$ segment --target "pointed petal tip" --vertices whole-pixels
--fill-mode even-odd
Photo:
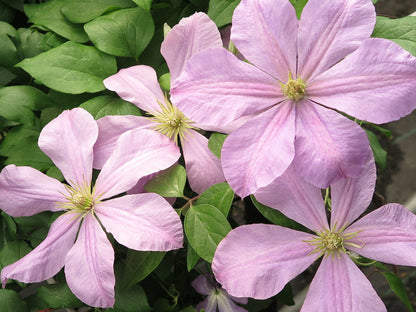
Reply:
[[[212,47],[222,47],[222,43],[219,31],[215,23],[204,12],[197,12],[190,16],[182,19],[177,25],[175,25],[167,35],[162,43],[160,51],[166,61],[170,71],[172,84],[179,77],[189,59],[197,53]]]
[[[98,136],[98,126],[92,115],[84,109],[78,107],[73,109],[64,111],[57,117],[48,123],[42,130],[39,136],[38,143],[39,148],[49,157],[60,170],[68,182],[80,184],[84,183],[85,181],[90,182],[92,177],[93,148]]]

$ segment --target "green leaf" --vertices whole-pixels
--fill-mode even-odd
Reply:
[[[46,51],[59,46],[67,41],[66,39],[60,36],[53,32],[47,32],[42,38],[42,40],[40,44],[39,43],[39,48],[40,48],[44,51]]]
[[[13,239],[16,239],[17,228],[16,224],[11,216],[7,215],[3,210],[1,213],[1,217],[3,218],[4,222],[9,233]]]
[[[392,136],[392,131],[388,129],[387,129],[375,124],[364,122],[362,123],[364,123],[372,128],[373,128],[378,131],[383,135],[389,138]]]
[[[40,299],[45,303],[47,307],[52,308],[66,308],[64,307],[79,308],[86,305],[80,301],[70,290],[66,283],[58,283],[56,284],[51,284],[37,288],[35,296]]]
[[[52,0],[50,1],[38,4],[25,4],[24,9],[25,13],[28,17],[29,21],[37,25],[43,26],[68,39],[76,42],[83,43],[88,41],[88,37],[84,31],[82,25],[73,23],[67,20],[60,10],[68,0]]]
[[[16,47],[12,40],[6,35],[4,34],[0,34],[0,66],[9,67],[11,67],[16,64],[19,60]]]
[[[309,0],[290,0],[290,1],[294,7],[296,11],[297,18],[300,19],[303,9],[308,1]]]
[[[209,4],[208,15],[216,24],[218,28],[231,23],[232,17],[234,10],[238,4],[239,4],[240,0],[211,0]]]
[[[407,294],[405,286],[403,284],[402,280],[396,275],[390,272],[382,272],[383,275],[386,279],[391,289],[400,299],[405,305],[409,311],[410,312],[414,312],[414,310],[410,301]]]
[[[0,86],[5,86],[15,79],[18,76],[6,68],[0,66]]]
[[[233,201],[234,197],[234,193],[230,186],[225,182],[219,183],[212,186],[203,192],[198,199],[196,203],[197,205],[204,204],[208,204],[213,206],[219,209],[223,213],[225,217],[227,217]]]
[[[171,81],[170,73],[167,73],[163,75],[159,78],[159,83],[162,89],[168,91],[170,90],[170,79]]]
[[[53,104],[46,94],[35,88],[28,86],[11,86],[0,89],[0,115],[12,121],[24,124],[34,125],[36,117],[33,111],[37,111],[49,106],[53,106]]]
[[[378,1],[379,0],[372,0],[373,4],[376,4]]]
[[[377,16],[377,20],[372,36],[391,40],[395,42],[415,56],[416,56],[416,16],[409,16],[401,18],[396,19],[392,19],[385,17]]]
[[[117,65],[114,57],[105,54],[90,46],[83,45],[73,42],[67,42],[55,48],[50,50],[32,58],[24,60],[16,65],[22,68],[38,81],[50,88],[61,92],[75,94],[86,92],[97,92],[105,89],[103,84],[103,80],[117,71]]]
[[[25,233],[33,232],[35,230],[39,228],[48,228],[51,220],[51,216],[52,212],[47,211],[28,217],[15,217],[13,218],[16,223],[18,226],[19,230]]]
[[[188,241],[187,246],[187,269],[189,273],[194,267],[197,263],[200,258],[199,256],[189,243]]]
[[[0,252],[0,264],[1,268],[2,268],[15,262],[23,257],[31,251],[32,251],[32,249],[25,241],[21,240],[17,241],[12,241],[6,242]]]
[[[85,30],[92,41],[98,49],[109,54],[117,56],[131,57],[137,59],[149,43],[153,36],[154,32],[154,25],[151,13],[140,7],[130,9],[123,9],[95,19],[85,25]]]
[[[27,240],[30,241],[30,245],[34,248],[35,248],[42,242],[43,242],[47,235],[49,231],[49,228],[39,228],[31,232]]]
[[[123,278],[120,283],[120,289],[124,290],[143,280],[145,278],[159,265],[163,258],[166,252],[146,251],[139,251],[128,249],[127,254]]]
[[[63,93],[52,90],[51,89],[48,93],[48,97],[55,103],[55,107],[60,109],[61,111],[67,109],[71,109],[79,106],[83,103],[95,97],[97,95],[93,94],[86,93],[80,94],[71,94]]]
[[[16,42],[16,46],[20,59],[30,58],[42,53],[44,51],[41,47],[44,35],[34,29],[21,28],[17,30],[17,35],[15,40]]]
[[[63,175],[59,169],[55,166],[52,166],[46,173],[47,175],[60,181],[64,181],[65,179]]]
[[[13,37],[15,37],[17,33],[15,28],[11,25],[8,23],[1,21],[0,22],[0,35],[7,35]]]
[[[93,115],[95,119],[98,119],[108,115],[133,115],[140,116],[141,114],[140,109],[131,103],[123,100],[120,98],[107,95],[103,95],[91,99],[81,104],[80,107],[84,108]]]
[[[160,172],[145,185],[144,187],[147,192],[151,192],[156,193],[164,197],[184,197],[183,192],[186,181],[186,171],[184,167],[180,165],[175,165]]]
[[[365,129],[365,131],[369,140],[370,145],[374,155],[375,162],[384,170],[386,169],[387,157],[387,153],[380,144],[378,139],[377,137],[372,131]]]
[[[23,6],[24,0],[2,0],[2,2],[15,9],[19,11],[23,12]]]
[[[13,20],[15,16],[15,12],[13,9],[6,5],[1,1],[0,2],[0,21],[8,22],[9,23],[13,22]]]
[[[227,136],[227,135],[222,134],[218,133],[212,133],[212,134],[209,139],[208,144],[208,146],[211,152],[219,158],[221,158],[221,150],[224,142]]]
[[[291,228],[297,230],[301,230],[305,228],[301,226],[301,225],[291,219],[287,217],[279,211],[270,207],[264,205],[257,201],[253,195],[250,195],[250,198],[255,206],[263,216],[269,220],[273,223],[281,226]]]
[[[184,227],[186,235],[192,247],[201,258],[211,263],[218,244],[231,230],[231,226],[223,213],[213,206],[206,204],[201,204],[203,205],[191,206],[189,209],[185,217]]]
[[[42,171],[49,169],[53,164],[51,160],[41,151],[37,144],[39,133],[36,129],[20,126],[15,126],[8,132],[0,146],[0,155],[8,157],[4,164],[14,164],[20,166],[29,166]]]
[[[177,310],[176,308],[177,302],[176,302],[172,299],[165,298],[161,297],[158,297],[153,304],[154,311],[161,312],[176,312]]]
[[[133,1],[139,6],[148,11],[150,11],[150,10],[153,0],[131,0]]]
[[[146,294],[142,287],[140,285],[136,285],[126,290],[120,291],[116,285],[115,294],[115,303],[114,308],[106,309],[105,312],[146,312],[154,310],[149,306]]]
[[[74,23],[85,23],[90,21],[100,16],[105,13],[120,9],[126,8],[130,8],[135,6],[133,2],[129,0],[67,0],[62,5],[61,10],[64,16],[70,21]]]
[[[26,304],[19,296],[16,292],[11,290],[5,289],[0,289],[0,305],[3,312],[25,312],[29,311],[29,310]]]

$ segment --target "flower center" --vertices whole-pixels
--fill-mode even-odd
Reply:
[[[291,73],[289,73],[289,79],[287,83],[283,85],[281,82],[281,89],[284,95],[288,98],[297,102],[298,101],[305,97],[306,91],[306,84],[300,77],[296,79],[297,80],[292,79]]]
[[[154,117],[150,119],[156,123],[154,127],[155,130],[165,135],[171,139],[178,143],[178,135],[180,139],[184,139],[186,134],[190,130],[188,129],[195,128],[190,125],[191,121],[175,106],[165,97],[165,104],[158,102],[161,108],[160,112],[153,113]]]
[[[57,202],[58,206],[65,210],[69,213],[76,213],[82,215],[82,217],[94,210],[94,205],[99,202],[99,196],[95,196],[94,188],[91,192],[91,187],[89,183],[84,182],[82,185],[75,185],[74,187],[67,185],[65,187],[68,193],[64,195],[66,200],[58,203]]]
[[[322,255],[328,256],[330,255],[332,256],[347,252],[344,246],[344,238],[341,234],[341,232],[335,232],[328,230],[324,230],[316,234],[319,236],[316,236],[309,241],[306,242],[310,245],[316,246],[312,253],[318,252]]]
[[[321,236],[321,243],[323,247],[327,250],[331,252],[341,249],[345,248],[343,247],[344,240],[343,238],[339,233],[327,232]]]
[[[84,194],[76,192],[74,192],[69,200],[73,204],[74,208],[75,209],[81,211],[87,211],[93,209],[94,205],[94,200],[92,196],[88,196],[88,194]]]
[[[310,240],[305,242],[312,246],[316,246],[312,253],[318,252],[326,257],[330,255],[334,258],[334,254],[338,256],[342,253],[349,253],[344,246],[348,245],[360,248],[364,247],[348,241],[349,240],[357,236],[359,232],[349,233],[347,234],[343,232],[345,228],[338,231],[325,229],[322,231],[317,233],[317,236],[315,236]]]

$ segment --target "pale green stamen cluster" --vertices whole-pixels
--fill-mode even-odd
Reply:
[[[306,241],[309,245],[316,246],[312,253],[320,252],[320,256],[325,255],[325,257],[332,256],[333,258],[336,254],[339,258],[341,253],[348,253],[345,247],[349,245],[359,248],[363,247],[347,241],[357,236],[358,232],[351,233],[345,234],[342,229],[338,231],[326,229],[317,233],[318,236],[314,237],[310,240]]]
[[[287,83],[286,84],[280,83],[281,87],[281,90],[286,97],[297,102],[298,101],[305,97],[306,91],[306,84],[300,77],[295,80],[292,77],[291,73],[289,73],[289,78]]]
[[[74,213],[79,214],[83,217],[94,210],[94,206],[99,202],[99,196],[95,196],[95,188],[91,189],[90,183],[85,182],[80,185],[71,183],[76,186],[72,186],[66,185],[67,194],[64,194],[66,201],[60,202],[56,204],[62,209],[67,211],[67,213]]]
[[[185,135],[190,130],[188,129],[195,128],[190,125],[191,121],[184,114],[166,98],[165,100],[165,104],[158,102],[161,108],[160,112],[153,113],[154,117],[150,119],[156,123],[154,127],[155,130],[161,133],[174,140],[177,145],[178,141],[178,135],[180,139],[185,139]]]

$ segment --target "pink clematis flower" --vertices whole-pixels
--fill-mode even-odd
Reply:
[[[235,10],[232,23],[231,39],[248,62],[241,61],[226,49],[218,48],[207,49],[191,58],[179,78],[175,80],[171,89],[171,98],[180,110],[192,120],[219,129],[243,117],[248,121],[227,137],[222,150],[222,166],[226,179],[237,194],[243,197],[269,184],[292,164],[296,171],[312,184],[324,188],[342,177],[356,177],[363,171],[368,140],[364,131],[353,121],[343,116],[339,111],[371,123],[386,123],[410,113],[416,106],[416,58],[393,42],[384,39],[370,38],[375,22],[375,11],[371,0],[308,0],[299,21],[289,0],[242,0]]]
[[[43,211],[66,211],[52,223],[48,234],[44,241],[32,251],[20,260],[4,268],[1,272],[1,280],[4,287],[8,279],[14,279],[27,283],[40,282],[57,274],[64,265],[67,283],[73,293],[81,300],[89,305],[99,307],[112,307],[114,303],[114,290],[115,280],[113,268],[114,252],[103,227],[120,243],[134,250],[166,251],[182,247],[183,237],[181,221],[174,209],[160,196],[154,193],[130,195],[113,198],[134,186],[139,178],[169,167],[181,156],[178,147],[165,137],[157,132],[146,130],[134,130],[124,133],[118,140],[113,152],[104,165],[93,187],[92,182],[93,147],[98,135],[98,127],[92,116],[80,107],[64,112],[45,126],[40,135],[38,144],[44,153],[48,155],[63,174],[69,185],[64,184],[30,167],[19,167],[12,165],[5,167],[0,174],[0,185],[1,209],[12,216],[30,216]]]
[[[371,153],[369,151],[364,172],[358,178],[343,178],[330,185],[332,204],[330,223],[328,223],[321,190],[299,177],[292,166],[287,171],[267,187],[259,189],[255,194],[257,200],[278,210],[294,220],[312,230],[315,234],[298,231],[276,225],[253,224],[241,226],[231,231],[220,243],[216,251],[212,266],[216,278],[231,295],[252,297],[258,299],[264,299],[279,293],[286,284],[311,265],[314,261],[323,256],[322,261],[310,286],[301,312],[359,312],[363,311],[386,312],[386,308],[367,279],[350,258],[350,251],[371,259],[388,263],[400,265],[416,266],[416,216],[400,204],[388,204],[366,215],[353,223],[364,211],[371,201],[376,179],[376,172]]]
[[[199,275],[191,284],[194,289],[199,293],[203,295],[208,296],[202,302],[198,303],[195,309],[199,312],[202,308],[204,312],[247,312],[247,310],[242,308],[234,303],[247,304],[249,298],[238,298],[230,296],[224,289],[223,290],[214,279],[213,276]]]
[[[195,130],[199,128],[204,129],[203,125],[198,125],[185,116],[167,97],[162,91],[158,82],[156,73],[153,68],[143,65],[139,65],[121,70],[116,74],[104,80],[104,85],[109,89],[116,92],[121,98],[134,104],[154,117],[118,116],[105,116],[98,121],[100,132],[95,149],[96,159],[93,167],[100,168],[112,149],[117,137],[125,131],[136,128],[144,128],[156,130],[164,134],[176,142],[180,139],[188,178],[191,188],[197,193],[201,193],[209,187],[225,180],[222,170],[220,160],[208,149],[208,139]],[[196,53],[208,48],[222,46],[220,34],[215,24],[203,13],[196,13],[190,17],[185,18],[169,32],[162,44],[161,51],[169,67],[172,83],[176,80],[189,58]],[[139,184],[142,185],[147,181],[143,180]]]

